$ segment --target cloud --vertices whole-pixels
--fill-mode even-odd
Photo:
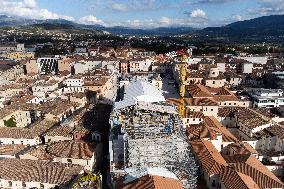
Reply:
[[[256,17],[257,16],[274,15],[280,14],[284,14],[284,0],[261,0],[258,2],[259,6],[260,7],[252,8],[247,10],[248,14],[249,14]]]
[[[124,4],[114,3],[115,4],[111,4],[113,5],[111,6],[113,10],[120,11],[127,11],[128,10],[128,6]]]
[[[42,9],[38,8],[36,0],[25,0],[21,1],[9,0],[0,0],[0,14],[5,14],[13,16],[19,16],[28,18],[39,19],[59,19],[74,20],[74,18],[69,16],[62,15],[54,13],[46,9]]]
[[[113,23],[108,23],[105,25],[110,26],[123,26],[132,28],[147,29],[162,27],[187,27],[202,28],[208,26],[208,23],[206,19],[202,19],[202,20],[194,18],[186,17],[188,18],[173,18],[165,17],[165,16],[158,19],[146,19],[142,20],[138,19],[128,20],[123,22]]]
[[[206,14],[203,10],[199,9],[195,9],[197,10],[193,10],[190,14],[190,17],[195,18],[207,18]]]
[[[99,19],[96,17],[92,15],[88,15],[90,16],[86,16],[79,19],[78,22],[79,23],[87,25],[94,25],[98,24],[101,25],[105,25],[104,21]]]
[[[37,3],[36,0],[24,0],[23,3],[26,7],[26,8],[30,8],[33,9],[37,7]]]
[[[213,3],[211,4],[216,3],[223,3],[234,2],[237,0],[199,0],[194,3],[196,4],[204,4]]]
[[[232,21],[241,21],[245,20],[244,16],[238,15],[233,15],[232,17]]]
[[[124,0],[123,3],[111,3],[110,8],[115,11],[121,11],[126,12],[126,11],[130,12],[141,11],[148,11],[161,9],[177,7],[178,3],[174,2],[170,2],[151,0]],[[108,4],[108,1],[106,1],[106,4]]]
[[[172,24],[172,20],[170,18],[166,17],[162,17],[159,21],[162,26],[168,26]]]

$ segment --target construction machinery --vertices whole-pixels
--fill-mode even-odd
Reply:
[[[186,66],[188,59],[188,55],[189,57],[188,51],[184,50],[180,50],[182,51],[177,51],[177,53],[176,53],[179,58],[181,62],[180,80],[180,90],[179,88],[180,100],[179,113],[181,117],[184,117],[185,109],[184,100],[186,91],[185,90],[186,71]]]

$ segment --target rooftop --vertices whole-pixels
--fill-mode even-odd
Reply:
[[[81,159],[90,160],[93,156],[94,151],[95,153],[95,146],[83,141],[72,140],[69,140],[65,141],[61,141],[54,143],[50,144],[47,149],[47,152],[52,155],[56,157],[69,158],[77,159]]]
[[[70,181],[84,169],[80,166],[68,165],[60,163],[56,163],[45,161],[26,160],[12,159],[4,159],[0,161],[0,175],[1,179],[16,181],[31,182],[36,182],[53,184],[60,185],[66,185]]]
[[[208,175],[216,174],[220,174],[222,164],[226,166],[227,164],[225,160],[213,145],[210,141],[202,140],[198,140],[196,141],[191,142],[192,148],[202,165],[203,168],[203,170],[204,168]]]

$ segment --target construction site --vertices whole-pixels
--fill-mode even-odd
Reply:
[[[178,111],[176,107],[170,104],[166,103],[161,92],[151,84],[144,81],[137,81],[126,87],[126,92],[123,101],[116,103],[110,119],[111,129],[109,141],[110,141],[110,155],[111,179],[115,186],[115,181],[126,176],[132,171],[132,178],[136,175],[143,176],[143,171],[138,171],[150,168],[162,168],[167,170],[174,174],[182,183],[184,188],[188,188],[192,189],[196,188],[197,176],[197,167],[188,143],[184,135],[183,124]]]

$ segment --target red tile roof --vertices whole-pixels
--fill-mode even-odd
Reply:
[[[224,156],[224,159],[225,157],[227,163],[234,167],[239,172],[249,176],[256,182],[261,189],[270,188],[283,188],[284,186],[282,182],[265,166],[258,160],[257,160],[255,156],[245,155],[234,155],[232,156]]]
[[[213,145],[210,141],[202,140],[199,140],[191,142],[192,148],[195,154],[198,158],[202,165],[202,167],[206,172],[208,175],[219,174],[221,170],[221,166],[223,165],[227,165],[226,161],[225,160]]]
[[[183,189],[182,183],[178,180],[170,178],[166,178],[161,176],[147,175],[142,177],[141,177],[121,187],[117,187],[120,189]]]
[[[220,180],[224,185],[226,189],[260,189],[260,188],[255,182],[252,178],[242,173],[236,171],[233,167],[227,166],[222,166],[221,172],[220,175]]]

